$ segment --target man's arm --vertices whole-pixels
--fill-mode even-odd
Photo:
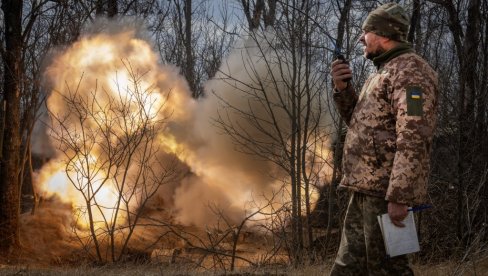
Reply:
[[[348,64],[343,61],[338,59],[333,62],[332,65],[331,73],[334,84],[334,89],[333,98],[336,106],[341,116],[345,121],[348,126],[350,121],[355,106],[357,102],[358,98],[354,90],[348,81],[347,83],[345,80],[352,78],[352,72]]]
[[[391,174],[390,181],[386,196],[386,200],[390,202],[388,207],[390,217],[396,225],[407,216],[407,204],[421,203],[427,192],[427,184],[430,167],[430,151],[436,117],[437,87],[437,77],[433,71],[406,69],[399,78],[404,78],[392,83],[402,83],[402,86],[393,86],[392,105],[392,112],[396,118],[396,151]]]

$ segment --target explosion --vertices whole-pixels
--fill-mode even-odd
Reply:
[[[255,66],[267,67],[254,53],[238,51],[230,56],[220,74],[206,84],[207,97],[198,101],[191,98],[188,86],[175,67],[159,63],[150,43],[131,28],[122,28],[114,33],[96,33],[84,35],[75,43],[55,56],[45,72],[51,90],[47,103],[49,118],[46,122],[49,141],[55,153],[37,174],[36,184],[48,196],[56,194],[64,201],[72,204],[74,209],[80,210],[77,220],[80,226],[88,227],[90,219],[98,228],[124,224],[145,204],[158,205],[173,214],[178,224],[202,226],[217,223],[216,210],[236,224],[248,214],[264,206],[276,211],[291,197],[286,187],[286,174],[274,163],[237,150],[231,138],[223,134],[215,126],[215,119],[222,115],[218,101],[223,99],[242,107],[252,104],[238,93],[243,88],[230,83],[225,76],[234,75],[243,83],[256,81],[242,68],[243,52]],[[315,155],[325,160],[329,153],[324,144],[328,144],[327,138],[323,138],[322,145],[313,149]],[[323,178],[328,174],[323,164],[313,172]],[[317,199],[316,186],[311,192],[312,201]],[[256,139],[263,138],[262,134],[255,133]],[[256,112],[266,112],[256,107]],[[228,119],[232,117],[237,115],[227,114]],[[287,123],[279,123],[281,128]]]
[[[101,225],[122,224],[147,195],[147,193],[155,193],[161,185],[168,181],[162,172],[171,169],[164,166],[158,148],[175,149],[174,141],[164,138],[171,135],[164,132],[166,121],[170,116],[173,121],[184,120],[188,113],[174,111],[184,109],[182,105],[190,106],[193,101],[186,96],[186,85],[171,68],[161,69],[156,61],[157,59],[148,43],[136,37],[134,30],[126,30],[114,35],[101,34],[84,37],[56,58],[45,74],[52,84],[52,92],[47,101],[50,118],[50,130],[51,142],[58,149],[55,158],[45,165],[39,174],[39,182],[47,193],[56,193],[64,200],[72,203],[75,209],[82,209],[85,216],[79,220],[79,224],[87,226],[89,219]],[[117,213],[122,203],[125,214]],[[148,173],[147,166],[152,166],[155,171]],[[156,138],[162,145],[153,144]]]

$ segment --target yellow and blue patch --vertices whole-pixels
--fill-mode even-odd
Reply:
[[[406,88],[407,92],[406,94],[407,100],[407,115],[410,116],[422,116],[423,114],[423,109],[422,88],[417,86],[411,86]]]
[[[414,99],[420,99],[421,97],[421,93],[418,93],[418,91],[412,91],[411,98]]]

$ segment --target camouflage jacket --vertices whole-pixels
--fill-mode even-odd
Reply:
[[[384,197],[389,201],[408,204],[419,204],[426,200],[428,179],[430,167],[430,156],[431,146],[436,117],[436,111],[438,88],[437,73],[420,57],[411,50],[401,52],[396,55],[390,55],[390,59],[378,65],[378,71],[370,76],[365,83],[358,97],[350,85],[343,91],[335,91],[333,97],[339,112],[349,126],[345,142],[343,160],[343,174],[340,186],[370,195]]]

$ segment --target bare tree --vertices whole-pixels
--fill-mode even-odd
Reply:
[[[473,234],[471,218],[477,211],[471,209],[468,197],[469,189],[473,184],[476,185],[478,174],[468,172],[478,170],[472,165],[474,160],[477,160],[475,152],[479,151],[480,147],[474,139],[482,138],[476,134],[476,122],[483,118],[476,115],[476,99],[479,94],[478,86],[480,78],[477,74],[473,74],[472,68],[477,68],[479,63],[478,54],[480,51],[480,33],[481,23],[480,19],[481,15],[481,1],[477,0],[466,1],[467,13],[465,24],[460,17],[461,12],[453,1],[430,1],[440,4],[444,9],[448,17],[448,27],[451,32],[455,47],[457,60],[459,67],[458,75],[457,108],[458,123],[457,130],[458,135],[457,158],[457,230],[458,238],[468,244]]]
[[[250,24],[249,40],[241,54],[242,58],[241,63],[245,71],[244,76],[235,75],[224,68],[218,76],[249,101],[247,105],[237,104],[218,91],[213,91],[221,100],[222,108],[216,121],[226,134],[230,135],[240,150],[276,164],[286,176],[275,175],[286,183],[286,189],[290,195],[290,202],[285,203],[290,214],[287,228],[291,231],[288,251],[292,262],[297,265],[304,261],[307,250],[311,248],[313,238],[310,219],[311,205],[310,195],[321,181],[324,165],[320,150],[329,138],[329,127],[324,108],[323,88],[326,80],[318,72],[320,49],[315,48],[317,36],[317,24],[311,23],[318,21],[320,3],[312,1],[304,1],[299,4],[292,1],[281,1],[276,3],[276,20],[273,28],[268,28],[264,31],[259,31],[256,25],[261,23],[259,12],[261,2],[256,1],[254,15],[250,15],[250,5],[248,1],[243,1],[243,9]]]
[[[163,61],[179,66],[189,85],[194,99],[204,96],[203,83],[214,76],[224,55],[229,52],[230,46],[236,35],[236,24],[230,20],[229,8],[224,0],[220,6],[218,1],[212,1],[202,0],[198,1],[182,0],[172,0],[172,1],[155,4],[155,13],[157,17],[151,20],[150,27],[154,32],[157,44]]]
[[[115,17],[118,13],[118,1],[116,0],[96,0],[95,7],[96,14],[99,16],[101,15],[105,15],[109,17],[110,18]]]
[[[19,245],[19,203],[20,185],[19,181],[20,163],[19,155],[21,142],[19,130],[20,126],[20,104],[22,69],[22,17],[23,1],[2,0],[2,9],[4,14],[5,38],[5,50],[1,52],[4,63],[4,82],[2,102],[4,112],[1,117],[5,123],[3,128],[0,133],[2,142],[0,149],[0,155],[1,159],[0,170],[0,253],[8,253]]]
[[[335,210],[339,209],[336,197],[337,187],[341,179],[341,174],[340,172],[342,168],[341,164],[344,139],[345,137],[343,127],[344,129],[344,123],[342,117],[340,117],[336,133],[334,148],[333,171],[330,185],[328,187],[328,195],[327,199],[328,203],[327,209],[328,219],[327,217],[326,240],[323,246],[326,250],[329,246],[329,243],[331,236],[332,227],[341,225],[333,222],[337,219]],[[339,14],[339,19],[337,29],[337,37],[335,41],[335,45],[337,53],[341,53],[342,46],[347,37],[345,36],[349,36],[349,32],[346,28],[349,18],[349,14],[352,7],[352,0],[345,0],[343,6],[338,6]]]
[[[421,9],[420,4],[421,6],[420,0],[413,0],[413,4],[412,11],[411,20],[408,34],[407,39],[410,43],[414,43],[414,38],[415,40],[416,50],[418,51],[419,48],[421,44],[421,38],[420,36],[421,32],[420,27],[421,29],[420,21],[421,23],[421,17],[420,19],[421,14],[420,11]]]
[[[84,206],[78,206],[80,222],[87,221],[90,232],[89,238],[84,236],[76,230],[80,241],[90,254],[92,248],[96,252],[95,259],[100,262],[121,260],[126,252],[135,229],[138,225],[145,206],[161,186],[180,177],[176,168],[176,157],[162,153],[156,141],[164,128],[166,118],[160,118],[163,106],[150,96],[151,88],[142,86],[144,73],[140,74],[126,62],[126,67],[130,83],[127,87],[119,87],[115,95],[95,85],[93,92],[79,91],[75,88],[67,87],[60,96],[70,111],[63,113],[50,113],[53,120],[52,132],[64,157],[66,174],[69,180],[84,199]],[[108,193],[115,197],[109,203],[103,198]]]
[[[194,12],[192,8],[192,0],[173,0],[175,7],[176,16],[175,19],[177,23],[175,27],[177,27],[177,39],[181,41],[182,51],[183,56],[180,65],[182,66],[182,70],[188,82],[194,98],[198,98],[202,92],[197,86],[197,82],[195,78],[195,58],[194,43],[192,27],[193,20],[192,19]]]

